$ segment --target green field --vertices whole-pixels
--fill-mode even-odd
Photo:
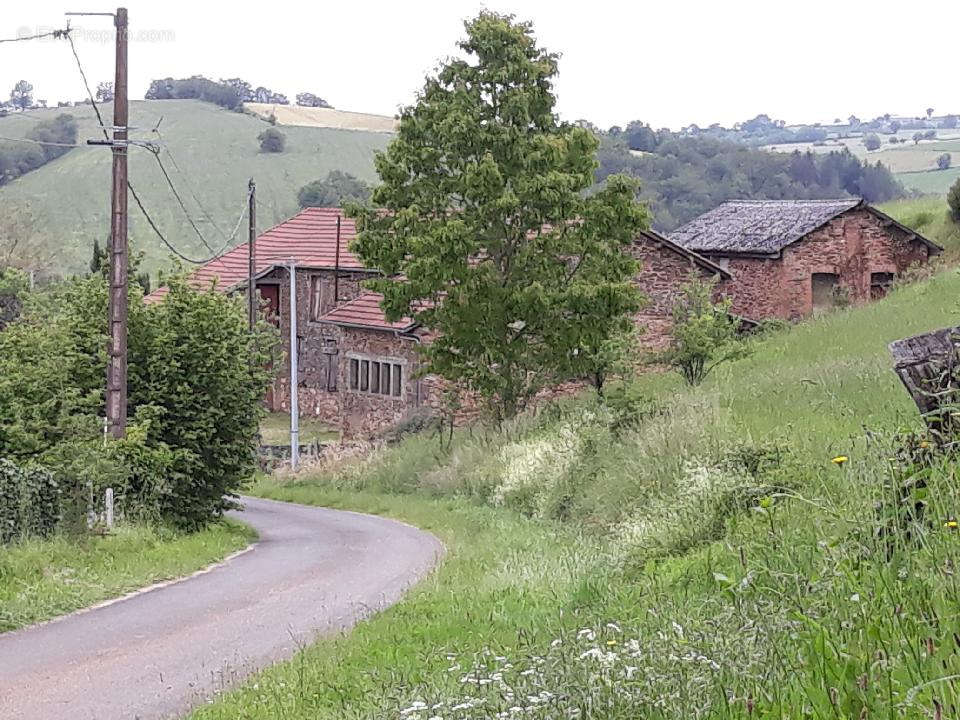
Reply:
[[[897,136],[909,141],[905,144],[890,145],[888,141],[889,135],[879,135],[883,145],[877,151],[866,151],[861,137],[844,138],[832,140],[823,145],[814,145],[810,143],[784,144],[765,147],[769,150],[789,153],[793,151],[823,153],[846,149],[862,160],[873,163],[879,161],[888,167],[907,190],[933,194],[944,194],[960,175],[960,142],[956,130],[939,130],[942,138],[935,141],[922,141],[915,145],[911,138],[914,131],[900,131]],[[946,171],[938,170],[937,159],[944,153],[951,153],[954,167]]]
[[[244,205],[248,178],[257,180],[259,229],[265,229],[288,218],[297,211],[296,192],[306,183],[325,176],[332,169],[344,170],[368,181],[375,181],[374,152],[387,146],[390,134],[320,128],[282,127],[288,143],[283,154],[260,154],[256,136],[270,125],[247,114],[231,112],[208,103],[186,100],[131,102],[131,126],[140,128],[131,135],[139,139],[158,140],[151,130],[160,122],[161,137],[186,177],[180,176],[167,153],[160,154],[186,205],[211,246],[219,250],[231,232]],[[103,147],[81,147],[0,189],[0,211],[21,215],[29,207],[36,241],[51,251],[54,268],[64,273],[83,271],[89,261],[93,239],[106,240],[109,230],[111,152]],[[152,155],[142,148],[130,149],[130,179],[152,217],[169,240],[189,255],[200,257],[210,254],[194,233],[170,191]],[[90,106],[62,110],[52,109],[0,118],[0,136],[23,137],[36,122],[66,111],[74,115],[80,123],[79,142],[100,137]],[[130,198],[132,248],[144,251],[146,267],[152,270],[167,265],[169,256]],[[214,222],[206,219],[192,195],[196,195]],[[112,117],[110,104],[102,108],[106,119]],[[244,240],[245,226],[236,240]]]
[[[887,342],[960,321],[960,273],[943,267],[933,278],[897,289],[882,301],[829,314],[752,343],[752,356],[721,368],[700,387],[687,389],[672,373],[644,374],[633,386],[633,401],[618,401],[615,386],[603,402],[587,393],[495,430],[477,427],[457,433],[448,451],[431,435],[415,436],[373,455],[302,474],[263,480],[253,492],[270,497],[391,515],[434,531],[449,547],[445,563],[398,605],[342,636],[325,639],[195,713],[197,720],[367,718],[472,720],[478,718],[794,718],[951,717],[960,700],[960,590],[955,569],[960,537],[951,523],[960,516],[956,460],[925,451],[919,416],[892,369]],[[941,223],[943,201],[928,199],[887,209],[920,220],[955,259],[960,237]],[[922,521],[909,514],[916,501],[924,504]]]

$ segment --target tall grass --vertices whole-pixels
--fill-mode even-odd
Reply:
[[[957,322],[960,275],[947,271],[868,306],[846,309],[755,342],[751,357],[719,369],[702,387],[686,388],[671,374],[646,375],[632,388],[648,398],[640,413],[584,395],[508,424],[502,431],[463,430],[447,452],[431,436],[416,436],[364,459],[352,458],[282,482],[266,479],[256,491],[275,497],[379,510],[431,527],[450,544],[450,558],[431,582],[389,614],[372,620],[353,636],[322,645],[200,713],[200,717],[553,718],[782,718],[953,717],[960,706],[960,601],[955,580],[960,494],[955,460],[919,450],[922,424],[891,368],[888,341]],[[298,674],[305,679],[301,687],[276,699]]]

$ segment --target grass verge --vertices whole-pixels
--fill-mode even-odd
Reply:
[[[839,311],[755,342],[752,357],[723,367],[698,388],[686,388],[668,373],[642,376],[619,401],[612,387],[605,403],[586,395],[509,424],[501,431],[463,430],[445,452],[430,435],[413,436],[368,458],[347,460],[291,479],[263,481],[255,494],[390,515],[437,532],[451,550],[443,566],[398,605],[346,635],[322,641],[196,713],[202,720],[330,717],[464,720],[478,718],[796,718],[951,717],[960,706],[960,597],[955,558],[960,548],[960,485],[955,457],[935,454],[921,433],[919,417],[890,367],[888,341],[958,322],[960,274],[951,270],[893,292],[880,303]]]
[[[117,597],[153,583],[186,575],[219,560],[253,541],[256,535],[249,527],[233,521],[225,520],[196,533],[184,534],[171,530],[145,526],[120,525],[112,535],[80,538],[56,537],[43,540],[30,540],[0,548],[0,633],[49,619]]]

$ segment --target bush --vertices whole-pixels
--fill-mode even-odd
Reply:
[[[671,331],[671,345],[667,350],[655,356],[656,360],[668,365],[681,374],[689,385],[699,385],[715,367],[728,361],[744,357],[748,352],[739,339],[739,320],[730,314],[730,299],[713,302],[713,294],[716,280],[704,281],[692,276],[682,287],[681,296],[674,305],[673,314],[674,325]]]
[[[865,136],[863,141],[864,145],[868,151],[875,151],[881,147],[881,141],[878,135],[874,133],[872,133]]]
[[[269,128],[259,134],[257,138],[259,142],[261,152],[272,153],[280,153],[284,151],[286,138],[282,132],[274,128]]]
[[[941,170],[946,170],[950,168],[951,164],[952,158],[950,153],[943,153],[938,157],[937,162],[938,168]]]
[[[41,462],[53,471],[68,498],[89,502],[88,487],[98,499],[107,485],[115,488],[128,513],[147,514],[190,529],[219,516],[255,468],[255,447],[268,375],[265,369],[273,335],[249,334],[244,311],[239,302],[217,291],[197,292],[175,278],[165,302],[146,307],[135,284],[131,288],[129,348],[129,409],[131,416],[127,437],[102,448],[103,382],[106,364],[105,322],[108,289],[102,276],[73,281],[49,296],[29,302],[23,321],[8,327],[0,336],[0,454],[21,463]]]
[[[947,200],[949,208],[949,213],[951,218],[955,223],[960,224],[960,178],[952,185],[947,195]]]
[[[35,465],[21,467],[8,460],[0,458],[0,544],[30,536],[47,536],[55,529],[61,518],[60,489],[51,472],[45,468]]]
[[[346,202],[353,202],[364,203],[369,200],[371,192],[370,186],[352,175],[338,170],[332,170],[324,180],[316,180],[302,187],[298,193],[298,203],[301,208],[314,207],[340,207]]]

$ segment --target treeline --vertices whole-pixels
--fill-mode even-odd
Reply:
[[[63,113],[50,120],[38,122],[26,135],[25,139],[34,142],[6,142],[0,146],[0,185],[4,184],[40,167],[71,150],[69,146],[77,143],[77,123],[72,115]]]
[[[662,231],[669,231],[729,199],[819,199],[858,195],[870,202],[883,202],[903,195],[904,190],[886,166],[863,162],[847,150],[818,154],[810,152],[776,153],[750,148],[741,143],[673,134],[659,135],[651,150],[640,153],[631,153],[622,134],[602,134],[596,178],[598,184],[612,174],[624,172],[642,180],[642,196],[648,202],[655,217],[654,225]]]
[[[168,78],[152,80],[145,95],[146,100],[189,99],[197,99],[213,103],[231,110],[239,110],[245,102],[254,102],[270,104],[289,105],[290,102],[286,95],[262,86],[255,87],[241,78],[232,78],[215,81],[199,75],[180,79]],[[309,107],[332,107],[327,101],[313,93],[304,92],[296,94],[296,105]]]

